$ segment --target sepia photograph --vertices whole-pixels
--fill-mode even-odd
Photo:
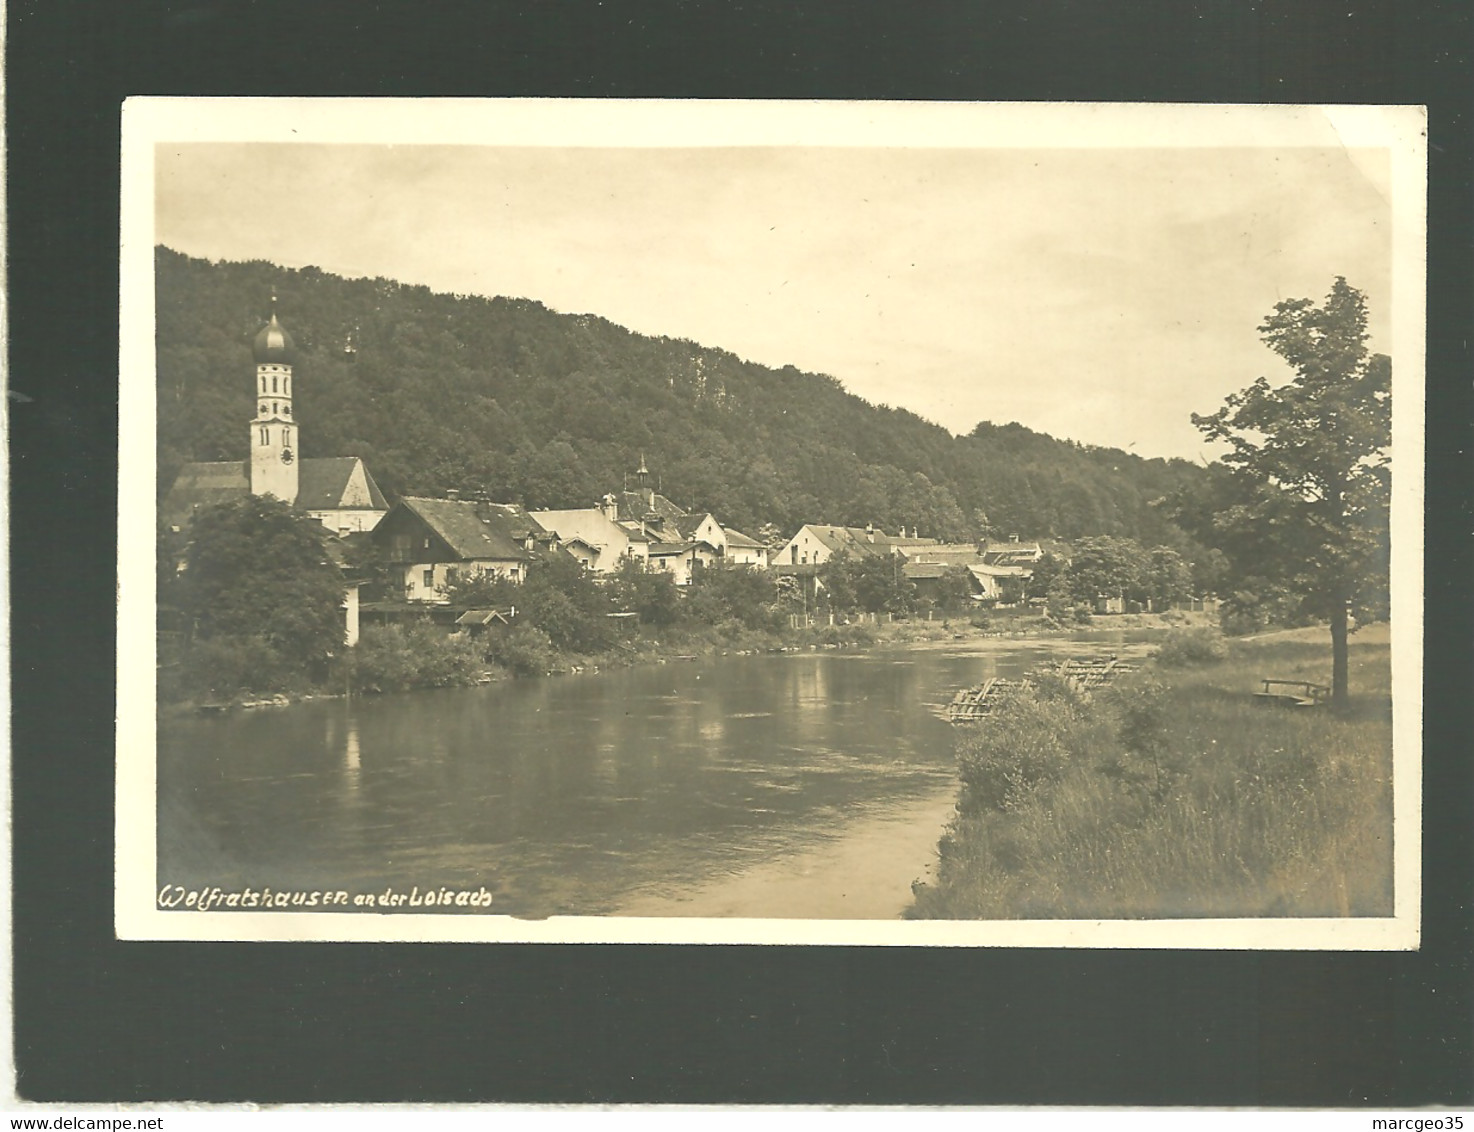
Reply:
[[[1395,950],[1419,945],[1426,125],[1419,107],[884,103],[129,99],[123,110],[116,931],[122,939],[760,943]]]

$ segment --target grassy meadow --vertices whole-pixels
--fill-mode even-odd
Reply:
[[[1324,629],[1298,630],[1232,642],[1200,629],[1172,634],[1143,670],[1084,700],[1063,684],[1044,680],[1035,692],[1020,694],[983,723],[958,727],[959,804],[944,836],[936,883],[918,887],[907,918],[1036,919],[1376,916],[1392,914],[1392,736],[1388,626],[1373,624],[1351,637],[1349,711],[1262,705],[1252,698],[1265,677],[1330,683],[1330,640]]]

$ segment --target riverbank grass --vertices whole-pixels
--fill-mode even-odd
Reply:
[[[1265,706],[1252,696],[1265,678],[1329,683],[1329,643],[1324,630],[1302,630],[1243,641],[1169,640],[1145,670],[1088,700],[1049,682],[1005,705],[989,720],[959,730],[957,747],[962,790],[956,814],[942,840],[937,882],[917,889],[908,918],[1122,918],[1379,916],[1392,914],[1392,755],[1389,641],[1386,625],[1368,627],[1351,639],[1351,710]]]

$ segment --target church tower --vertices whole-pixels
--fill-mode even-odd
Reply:
[[[291,505],[297,501],[299,485],[296,439],[297,426],[292,416],[292,377],[294,346],[291,338],[276,319],[274,294],[271,320],[255,337],[253,348],[256,365],[256,392],[257,414],[251,425],[250,491],[254,496],[270,495]]]

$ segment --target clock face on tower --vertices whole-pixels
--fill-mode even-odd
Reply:
[[[283,448],[280,458],[284,464],[288,464],[292,463],[294,456],[292,450],[289,448]]]

